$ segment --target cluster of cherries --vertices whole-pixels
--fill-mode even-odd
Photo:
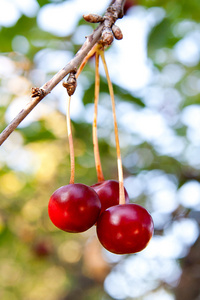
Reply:
[[[95,108],[93,127],[93,137],[94,151],[98,182],[90,187],[80,183],[74,183],[74,156],[72,136],[70,127],[69,110],[67,114],[68,134],[69,138],[71,163],[71,175],[70,184],[61,187],[54,192],[50,198],[48,208],[49,217],[54,225],[64,231],[74,233],[83,232],[96,225],[97,236],[101,244],[109,251],[118,254],[127,254],[139,252],[145,248],[152,237],[154,228],[151,216],[146,209],[137,204],[129,203],[129,197],[127,192],[123,185],[123,176],[117,127],[116,115],[114,105],[114,95],[103,52],[98,44],[88,56],[87,60],[95,51],[96,55],[95,98]],[[101,55],[107,77],[112,103],[115,131],[119,181],[111,180],[104,180],[100,160],[98,148],[97,129],[97,104],[99,89],[99,75],[98,71],[99,55]],[[68,95],[70,90],[70,94],[73,89],[73,85],[75,78],[71,77],[70,82],[65,83],[64,87],[68,88]]]
[[[49,216],[53,224],[60,229],[64,231],[76,233],[85,231],[96,224],[97,235],[99,240],[104,247],[111,252],[118,254],[136,253],[144,249],[150,240],[153,234],[153,222],[151,217],[145,208],[137,204],[129,203],[129,199],[126,189],[125,194],[126,204],[119,205],[119,185],[118,181],[110,180],[106,180],[90,187],[80,183],[63,186],[56,190],[52,195],[49,202],[48,209]]]

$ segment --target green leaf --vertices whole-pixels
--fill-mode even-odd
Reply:
[[[25,144],[26,142],[27,144],[31,142],[46,140],[52,140],[56,139],[55,135],[45,127],[45,125],[44,121],[37,121],[39,122],[35,122],[28,126],[23,128],[19,128],[18,130],[22,133],[25,140]]]
[[[40,6],[41,7],[47,4],[56,3],[56,4],[59,3],[65,2],[70,0],[37,0],[37,1]]]
[[[174,45],[177,41],[178,40],[174,38],[172,34],[171,27],[171,23],[169,19],[165,18],[158,25],[154,27],[149,35],[148,40],[148,56],[152,57],[152,56],[156,50],[165,47],[170,47]]]
[[[127,90],[115,84],[113,84],[113,87],[115,95],[119,97],[123,101],[133,102],[134,103],[142,107],[144,107],[145,106],[141,99],[134,96]],[[93,103],[94,101],[94,90],[95,84],[93,81],[90,86],[85,92],[82,99],[84,104],[85,105],[89,103]],[[106,81],[102,76],[100,84],[100,93],[109,93],[107,83]]]

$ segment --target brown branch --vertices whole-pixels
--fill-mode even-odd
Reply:
[[[123,9],[125,0],[113,0],[107,10],[102,21],[94,31],[87,37],[85,42],[72,60],[40,88],[33,88],[32,91],[31,99],[28,103],[10,123],[2,132],[0,135],[0,146],[2,144],[32,110],[45,96],[49,94],[58,83],[68,74],[77,70],[79,66],[92,48],[95,44],[101,41],[102,44],[106,46],[111,44],[113,39],[111,36],[112,32],[112,27],[118,18],[123,18]]]

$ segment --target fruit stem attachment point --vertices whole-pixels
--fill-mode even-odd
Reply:
[[[98,104],[99,92],[100,87],[99,70],[99,51],[97,51],[95,55],[95,87],[94,106],[94,111],[93,128],[92,126],[93,132],[93,139],[94,153],[95,163],[97,175],[98,182],[104,181],[104,178],[101,163],[100,157],[98,144],[97,125]]]
[[[118,131],[117,120],[115,107],[115,103],[114,92],[111,80],[109,74],[107,66],[105,59],[104,51],[103,50],[99,50],[99,51],[102,61],[106,75],[107,80],[108,84],[109,91],[111,99],[113,115],[114,123],[115,139],[116,143],[117,157],[118,175],[119,185],[119,204],[125,204],[125,197],[123,179],[123,171],[121,155],[119,140]]]

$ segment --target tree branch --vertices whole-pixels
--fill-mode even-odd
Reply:
[[[112,27],[118,18],[123,18],[123,9],[125,0],[113,0],[107,9],[102,22],[98,26],[93,32],[92,34],[87,37],[85,42],[72,60],[40,88],[33,88],[32,91],[31,99],[28,103],[2,132],[0,135],[0,146],[4,142],[23,120],[33,109],[45,96],[49,94],[58,83],[67,75],[72,72],[76,72],[79,66],[92,48],[96,43],[101,42],[105,46],[111,45],[113,38],[111,37],[112,31]]]

